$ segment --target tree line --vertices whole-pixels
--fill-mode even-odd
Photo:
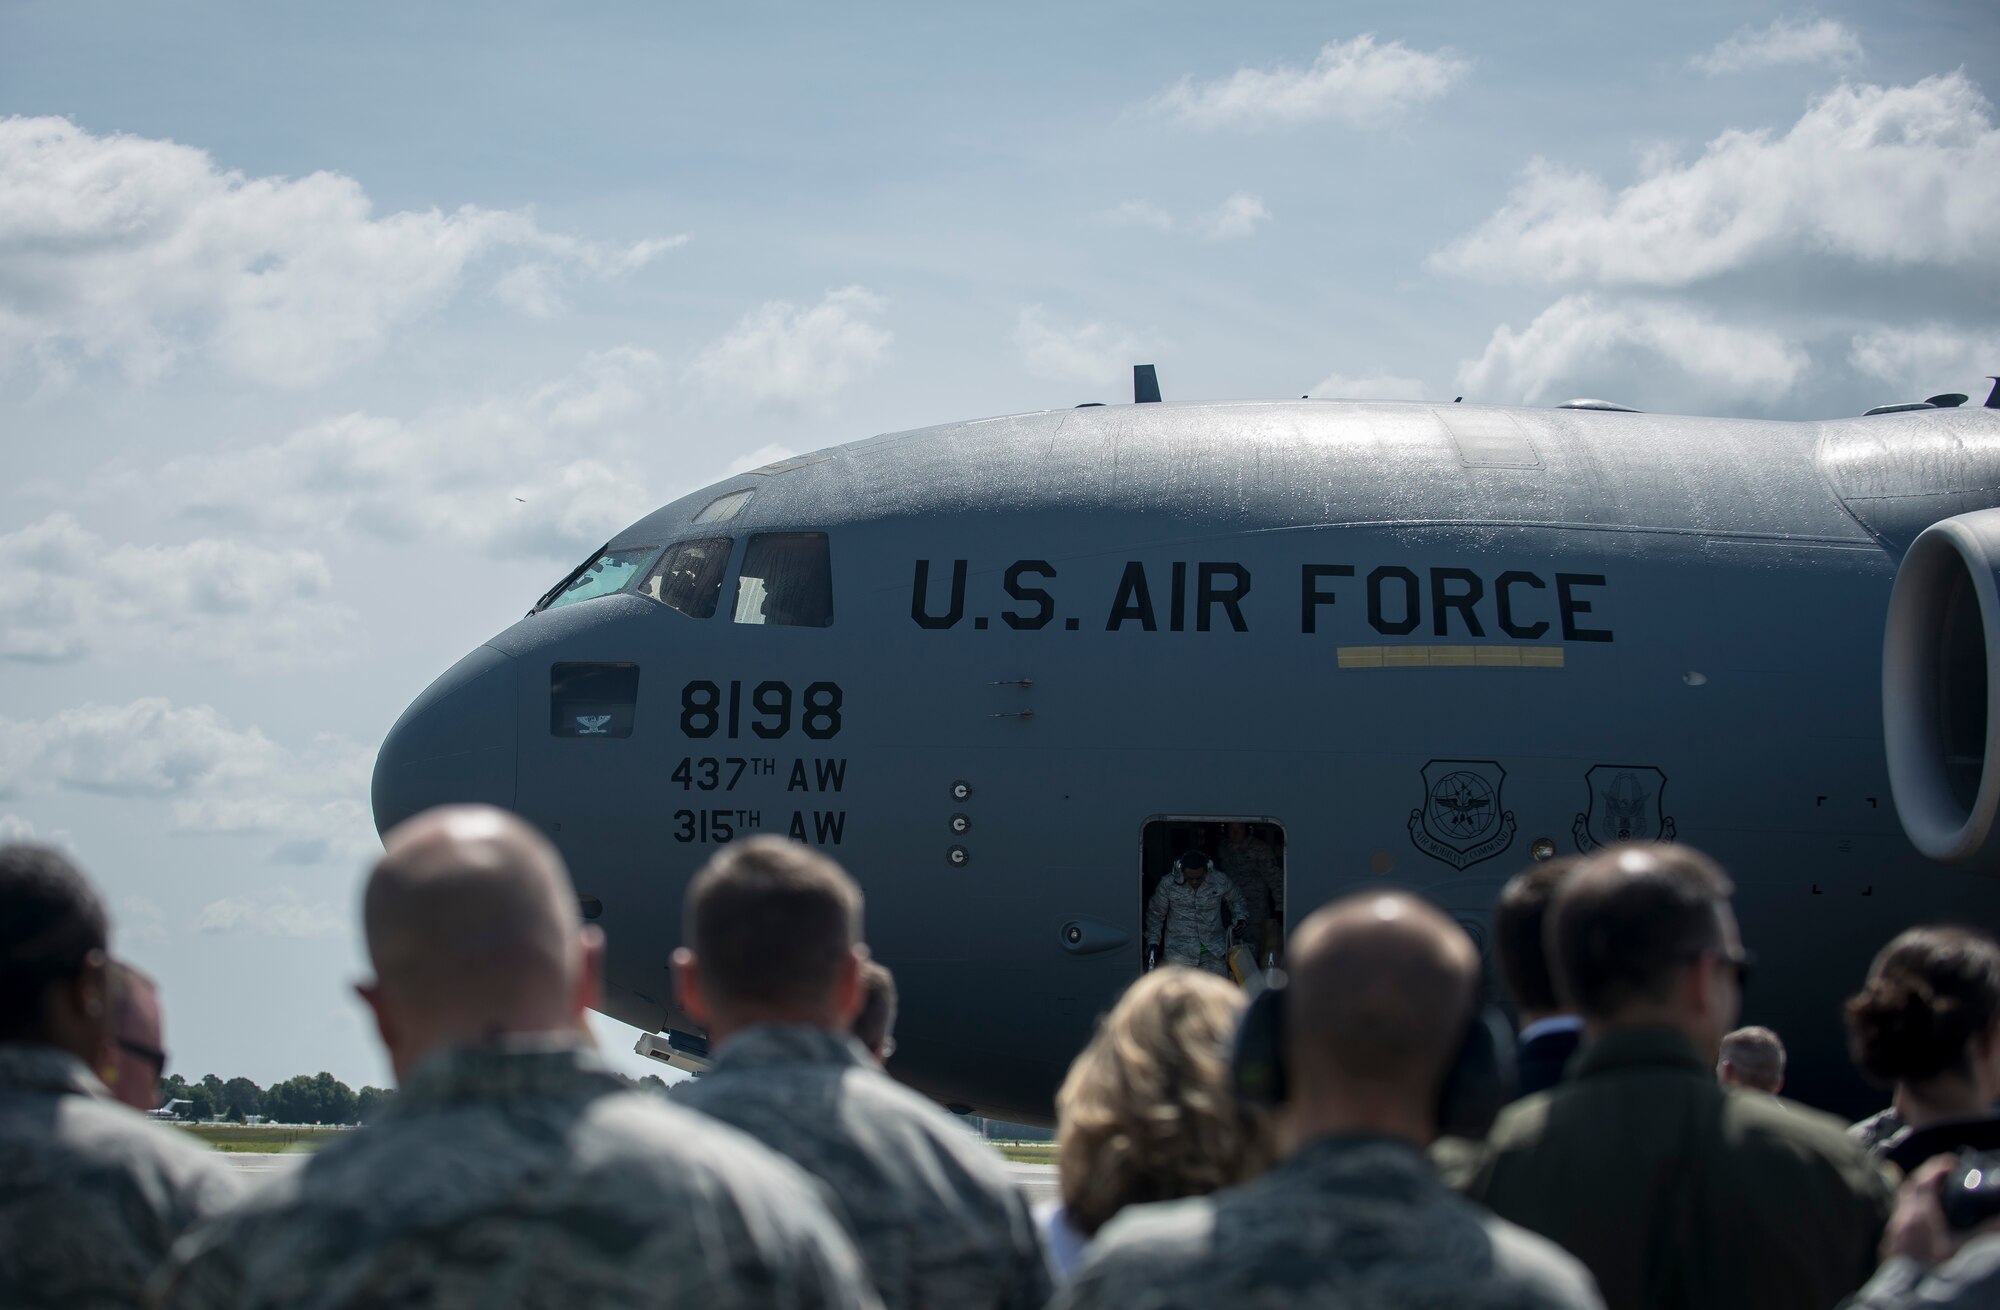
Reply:
[[[239,1123],[257,1115],[274,1122],[353,1125],[368,1122],[390,1099],[394,1092],[369,1085],[357,1091],[324,1070],[316,1075],[302,1074],[264,1088],[251,1079],[239,1076],[226,1081],[211,1073],[193,1083],[176,1073],[162,1083],[163,1102],[186,1101],[174,1107],[179,1117],[189,1120],[223,1119]]]
[[[371,1122],[394,1096],[393,1090],[364,1085],[358,1092],[324,1070],[316,1075],[301,1074],[265,1089],[249,1078],[238,1076],[226,1081],[211,1073],[192,1083],[176,1073],[162,1083],[162,1102],[185,1101],[174,1109],[184,1120],[223,1120],[240,1123],[255,1115],[278,1123],[350,1125]],[[630,1085],[665,1096],[668,1087],[660,1076],[648,1074],[639,1079],[623,1078]]]

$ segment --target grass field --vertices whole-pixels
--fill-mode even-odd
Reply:
[[[1020,1163],[1052,1164],[1056,1162],[1056,1144],[1052,1142],[1015,1142],[995,1144],[1007,1159]]]
[[[339,1129],[253,1125],[226,1123],[176,1124],[180,1130],[198,1138],[213,1149],[224,1152],[269,1154],[314,1150],[334,1139]]]

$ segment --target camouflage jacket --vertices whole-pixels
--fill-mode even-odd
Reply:
[[[1099,1233],[1075,1282],[1053,1301],[1051,1310],[1195,1310],[1311,1307],[1366,1310],[1602,1310],[1588,1272],[1552,1244],[1493,1216],[1449,1192],[1414,1145],[1375,1136],[1335,1136],[1312,1142],[1260,1179],[1206,1197],[1126,1208]]]
[[[818,1028],[770,1025],[743,1029],[720,1046],[713,1068],[683,1093],[683,1102],[734,1125],[793,1160],[828,1186],[836,1213],[851,1231],[887,1307],[1041,1308],[1051,1291],[1050,1275],[1031,1212],[1000,1157],[942,1109],[883,1074],[857,1041]]]
[[[235,1199],[236,1185],[227,1165],[177,1130],[152,1122],[115,1101],[80,1060],[52,1047],[0,1044],[0,1304],[12,1309],[39,1307],[133,1306],[177,1238],[198,1220]]]
[[[244,1206],[195,1231],[179,1245],[157,1295],[171,1307],[311,1308],[395,1306],[456,1307],[870,1307],[878,1305],[851,1245],[817,1201],[811,1181],[740,1134],[646,1094],[628,1091],[594,1056],[568,1043],[515,1043],[441,1053],[416,1069],[378,1122],[344,1136],[292,1173],[258,1189]]]
[[[1248,918],[1245,902],[1230,877],[1218,869],[1209,871],[1198,888],[1188,883],[1177,869],[1161,879],[1148,902],[1145,929],[1145,943],[1163,943],[1163,959],[1195,964],[1204,952],[1220,960],[1227,955],[1227,930],[1234,921]]]
[[[1250,920],[1259,923],[1279,913],[1282,890],[1282,872],[1278,859],[1269,843],[1257,837],[1248,837],[1241,842],[1225,841],[1217,855],[1218,870],[1228,875],[1241,894]]]

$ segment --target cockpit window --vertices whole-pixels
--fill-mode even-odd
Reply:
[[[825,532],[755,534],[749,540],[741,572],[734,614],[735,623],[823,627],[832,624],[833,612],[829,547]]]
[[[623,590],[657,551],[658,547],[644,546],[603,551],[542,597],[536,611],[558,607]]]
[[[734,518],[747,504],[754,494],[754,490],[742,490],[726,494],[710,502],[694,516],[692,522],[697,525],[726,522]]]
[[[709,619],[715,612],[733,542],[729,537],[685,541],[669,547],[638,589],[638,593],[692,618]]]

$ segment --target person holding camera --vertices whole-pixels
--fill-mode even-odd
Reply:
[[[1924,1163],[1904,1182],[1882,1243],[1883,1262],[1872,1280],[1843,1306],[1841,1310],[1985,1310],[2000,1305],[2000,1154],[1966,1153],[1962,1155],[1940,1155]]]

